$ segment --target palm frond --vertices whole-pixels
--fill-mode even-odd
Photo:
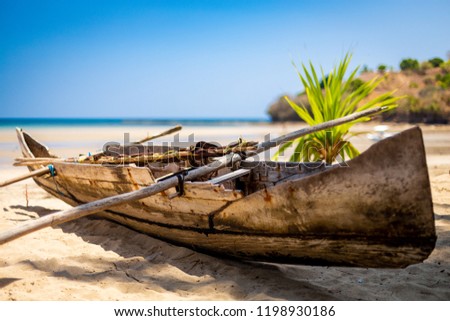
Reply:
[[[385,106],[389,109],[395,108],[400,97],[394,97],[394,91],[384,93],[367,101],[367,98],[385,78],[376,77],[369,81],[365,82],[355,90],[351,90],[351,83],[355,78],[359,69],[359,66],[350,72],[347,79],[344,79],[352,57],[352,53],[347,53],[326,77],[322,67],[320,69],[321,82],[315,67],[310,60],[309,65],[301,64],[301,72],[293,62],[300,80],[304,87],[310,106],[310,111],[304,106],[299,106],[285,96],[288,103],[298,115],[302,119],[310,126],[318,124],[377,106]],[[363,118],[352,122],[335,127],[330,130],[310,134],[294,141],[282,145],[274,157],[277,159],[288,147],[295,146],[291,161],[319,161],[334,162],[339,155],[344,160],[347,155],[350,159],[360,154],[356,147],[347,140],[355,134],[350,134],[350,128],[357,123],[370,120],[370,118]]]

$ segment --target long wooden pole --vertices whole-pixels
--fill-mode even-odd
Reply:
[[[257,147],[257,153],[267,150],[271,148],[296,139],[303,136],[316,132],[354,121],[358,119],[370,116],[378,113],[387,109],[389,107],[375,107],[364,111],[348,115],[344,117],[329,121],[313,126],[304,128],[281,136],[270,141],[261,142]]]
[[[65,222],[71,221],[94,213],[108,209],[114,206],[148,197],[178,185],[180,180],[176,175],[139,190],[109,197],[88,203],[66,210],[51,214],[23,224],[8,231],[0,233],[0,244],[3,244],[35,231],[51,226],[56,226]],[[263,142],[258,144],[257,151],[260,152],[294,139],[314,132],[322,130],[353,121],[359,118],[366,117],[377,113],[383,110],[383,107],[378,107],[354,114],[338,119],[330,121],[311,127],[302,129],[280,137],[272,142]],[[237,154],[228,154],[205,166],[188,171],[184,177],[185,181],[190,181],[196,178],[203,176],[241,160],[241,156]]]
[[[92,202],[80,205],[76,207],[41,217],[35,220],[27,222],[8,231],[0,233],[0,245],[8,242],[20,237],[49,226],[56,226],[65,222],[71,221],[82,217],[108,209],[114,206],[144,198],[166,190],[179,184],[178,177],[174,176],[139,190],[105,198]],[[226,166],[232,162],[240,160],[239,155],[233,154],[229,154],[206,166],[201,167],[188,172],[183,178],[187,181],[192,180],[210,173],[218,169]]]
[[[0,187],[3,187],[11,184],[17,182],[24,180],[28,178],[39,176],[43,175],[47,173],[50,173],[50,169],[49,167],[46,167],[33,171],[27,173],[14,178],[9,179],[2,182],[0,182]]]
[[[155,135],[146,137],[136,142],[131,143],[133,144],[141,144],[148,141],[161,137],[177,132],[181,130],[182,128],[182,126],[181,125],[177,125],[167,130]]]

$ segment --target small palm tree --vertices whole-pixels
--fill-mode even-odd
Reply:
[[[387,106],[387,110],[397,107],[397,101],[402,97],[393,97],[394,91],[382,94],[370,100],[364,99],[384,80],[378,76],[367,82],[359,82],[357,87],[353,85],[359,67],[352,71],[346,81],[344,77],[352,56],[348,52],[342,61],[326,77],[321,67],[321,77],[323,81],[319,80],[317,73],[311,62],[309,64],[309,69],[302,63],[303,74],[297,69],[298,75],[304,87],[310,106],[309,110],[304,106],[299,106],[287,97],[284,97],[301,119],[311,126],[327,121],[343,117],[347,115],[374,107]],[[363,118],[347,124],[340,125],[328,130],[310,134],[282,145],[275,155],[276,160],[288,148],[294,144],[295,150],[290,159],[292,161],[324,161],[328,164],[333,163],[339,155],[344,161],[346,156],[352,158],[359,155],[359,151],[348,140],[351,135],[349,131],[352,126],[359,122],[370,120],[370,118]]]

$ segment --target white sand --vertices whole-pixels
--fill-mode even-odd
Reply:
[[[436,248],[426,262],[403,269],[373,269],[320,267],[281,265],[239,262],[207,256],[184,248],[171,245],[104,220],[85,218],[65,224],[58,228],[48,228],[9,243],[0,247],[0,300],[287,300],[450,300],[450,127],[425,126],[424,131],[436,219],[438,238]],[[65,203],[49,195],[34,184],[31,179],[0,189],[0,227],[2,231],[44,214],[68,208]],[[148,131],[141,128],[75,128],[69,131],[62,128],[44,128],[29,131],[43,142],[48,142],[54,152],[62,156],[71,156],[100,148],[103,143],[109,141],[120,141],[124,131],[131,133],[131,140],[145,137]],[[262,140],[266,133],[280,134],[294,128],[291,126],[270,126],[264,125],[247,128],[226,127],[214,128],[209,127],[187,128],[185,137],[191,133],[196,133],[195,139],[211,140],[226,143],[242,135],[247,139]],[[14,168],[10,165],[14,157],[20,156],[13,130],[0,129],[0,171],[2,180],[26,172],[25,168]],[[364,149],[371,143],[362,137],[355,140],[356,145]],[[394,130],[404,129],[409,125],[393,126]],[[372,129],[366,125],[358,129]],[[151,130],[157,132],[163,128]]]

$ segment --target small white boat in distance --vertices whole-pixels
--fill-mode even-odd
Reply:
[[[388,133],[386,132],[389,128],[389,126],[385,125],[379,125],[374,127],[374,133],[371,133],[367,134],[367,138],[371,140],[376,142],[391,136],[393,135],[392,133]]]

